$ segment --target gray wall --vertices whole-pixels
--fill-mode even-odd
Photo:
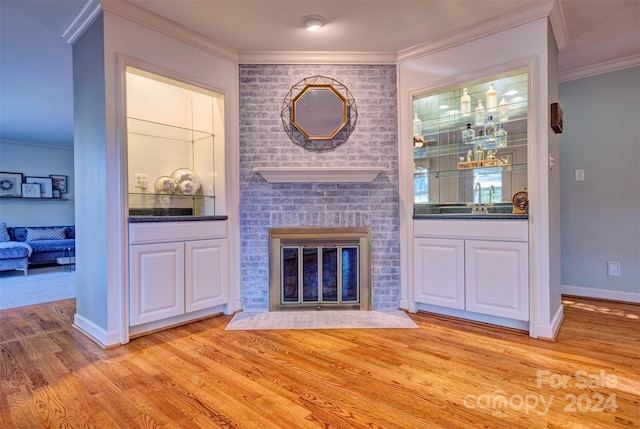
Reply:
[[[268,228],[273,227],[370,226],[372,230],[372,308],[379,310],[399,308],[400,288],[399,261],[399,226],[396,73],[395,66],[269,65],[242,65],[240,69],[240,180],[241,232],[241,291],[242,309],[250,311],[268,311]],[[292,86],[302,79],[318,74],[333,78],[345,85],[355,98],[359,115],[355,130],[347,142],[333,150],[319,153],[306,150],[292,143],[283,129],[280,114],[283,100]],[[251,170],[258,166],[380,166],[386,169],[372,184],[270,184]]]
[[[560,140],[561,176],[561,209],[562,275],[563,293],[579,292],[571,287],[587,288],[580,294],[616,299],[640,298],[640,66],[567,82],[560,84],[560,103],[564,112],[564,131]],[[607,261],[621,262],[621,277],[607,277]],[[585,169],[585,179],[582,183],[574,180],[574,169]]]
[[[12,141],[0,140],[0,171],[21,173],[25,176],[48,177],[52,174],[67,176],[67,185],[68,193],[62,195],[63,199],[23,200],[12,199],[4,200],[0,197],[0,222],[6,222],[8,226],[39,226],[74,225],[74,160],[73,147],[48,144],[42,144],[19,141]]]

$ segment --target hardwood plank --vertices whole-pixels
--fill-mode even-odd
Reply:
[[[77,428],[385,428],[626,428],[640,425],[640,306],[565,296],[565,319],[555,342],[532,339],[522,332],[424,313],[410,314],[420,329],[224,331],[231,316],[214,317],[137,338],[127,345],[104,351],[72,327],[75,300],[1,311],[0,319],[0,428],[72,427]],[[601,373],[610,381],[599,385]]]

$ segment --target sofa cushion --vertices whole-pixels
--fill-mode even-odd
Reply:
[[[0,242],[4,242],[12,240],[11,239],[7,230],[6,224],[5,222],[1,222],[0,225]]]
[[[27,257],[29,253],[28,249],[24,247],[12,247],[10,248],[0,248],[0,259],[7,259],[20,258]]]
[[[46,229],[36,228],[27,228],[26,241],[54,240],[64,240],[66,237],[65,228]]]
[[[27,241],[27,227],[7,227],[7,228],[11,241],[17,241],[22,242]],[[65,229],[66,239],[75,239],[75,226],[30,226],[29,229],[41,229],[45,230],[50,229]]]
[[[62,240],[43,240],[29,241],[28,243],[32,248],[34,254],[38,253],[56,251],[62,251],[68,249],[75,250],[75,239],[66,239]]]

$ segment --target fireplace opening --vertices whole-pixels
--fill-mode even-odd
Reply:
[[[347,309],[370,310],[370,228],[271,228],[269,232],[270,236],[270,265],[269,269],[270,285],[270,311],[297,310]]]

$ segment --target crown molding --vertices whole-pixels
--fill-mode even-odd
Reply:
[[[399,51],[397,61],[399,63],[405,62],[467,42],[485,37],[507,29],[549,16],[556,2],[541,1],[522,8],[514,12],[502,15],[498,18],[486,21],[483,24],[472,26],[465,31],[458,31],[454,33],[450,33],[439,38]]]
[[[237,62],[238,58],[238,52],[233,49],[214,41],[210,38],[172,21],[126,1],[104,1],[102,6],[105,11],[113,14],[160,33],[189,45],[233,62]]]
[[[298,51],[287,52],[285,51],[267,51],[263,52],[255,51],[240,51],[238,57],[238,64],[355,64],[378,65],[396,65],[397,54],[393,52],[350,52],[324,51],[326,52]]]
[[[68,44],[73,45],[89,27],[99,15],[103,11],[99,0],[87,0],[87,2],[83,8],[67,27],[62,31],[61,36]]]
[[[28,141],[24,141],[7,139],[0,139],[0,144],[5,145],[13,145],[23,147],[31,147],[41,149],[53,149],[60,150],[73,151],[74,149],[73,143],[68,145],[64,144],[44,143]]]
[[[556,0],[550,12],[549,18],[558,50],[558,51],[562,51],[566,46],[569,40],[562,8],[559,2]]]
[[[616,71],[631,67],[640,66],[640,55],[635,55],[629,57],[589,66],[560,72],[558,75],[559,82],[564,82],[589,77],[597,75]]]

